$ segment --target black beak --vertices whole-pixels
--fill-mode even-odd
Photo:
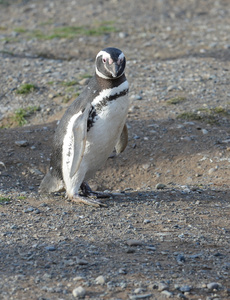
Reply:
[[[114,78],[117,77],[118,73],[120,69],[120,67],[115,61],[112,65],[112,75]]]

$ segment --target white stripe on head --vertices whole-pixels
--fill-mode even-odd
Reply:
[[[103,59],[110,59],[111,57],[109,53],[105,51],[102,50],[97,54],[96,59],[100,56],[102,56]]]

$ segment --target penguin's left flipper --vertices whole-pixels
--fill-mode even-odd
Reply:
[[[122,153],[125,149],[128,143],[128,130],[126,124],[125,124],[123,128],[122,132],[118,141],[116,145],[115,146],[116,153],[118,154]]]
[[[73,147],[74,151],[72,163],[70,171],[70,177],[72,178],[78,170],[84,154],[86,142],[87,134],[87,122],[89,114],[89,105],[79,116],[74,122],[72,131],[73,133]]]
[[[84,197],[77,195],[75,195],[71,200],[74,202],[78,203],[82,203],[88,205],[96,207],[102,207],[100,206],[106,207],[108,206],[104,203],[100,201],[99,201],[96,199]]]

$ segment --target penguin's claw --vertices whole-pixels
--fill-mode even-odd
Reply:
[[[100,206],[107,207],[107,205],[106,204],[101,202],[101,201],[96,200],[94,196],[94,198],[90,198],[79,196],[74,196],[72,199],[72,201],[78,203],[78,204],[81,203],[92,206],[97,207],[102,207]]]
[[[108,198],[112,197],[112,194],[111,193],[97,192],[92,191],[92,189],[90,187],[87,182],[83,182],[81,185],[82,195],[90,198]]]

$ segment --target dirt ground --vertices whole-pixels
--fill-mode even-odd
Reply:
[[[117,1],[51,1],[4,1],[0,2],[0,163],[0,299],[73,299],[77,298],[94,299],[228,299],[230,295],[230,189],[230,87],[229,83],[230,59],[230,3],[226,0],[201,1],[197,0]],[[98,51],[108,46],[115,46],[125,53],[127,61],[126,75],[130,84],[130,96],[132,100],[127,120],[129,135],[128,147],[121,155],[111,158],[90,183],[92,189],[112,192],[114,196],[107,200],[107,208],[94,208],[69,202],[64,193],[45,195],[38,194],[38,187],[49,165],[52,140],[56,124],[70,103],[75,99],[94,72],[94,59]],[[20,94],[20,88],[26,84],[32,84],[32,89]]]

